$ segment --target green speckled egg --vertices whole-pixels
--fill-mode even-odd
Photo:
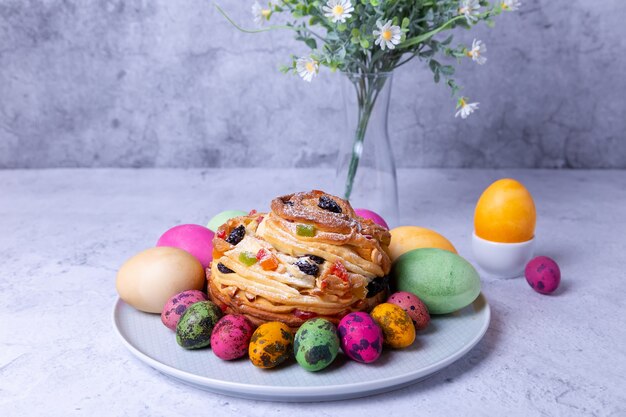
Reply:
[[[318,371],[325,368],[331,364],[337,356],[340,344],[337,329],[330,321],[320,318],[314,318],[305,322],[298,330],[295,336],[294,345],[294,351],[297,362],[305,369],[309,371]]]
[[[444,314],[453,312],[465,307],[473,302],[480,293],[480,277],[472,265],[460,256],[445,250],[430,248],[423,248],[410,251],[399,257],[393,265],[392,274],[398,290],[412,293],[418,296],[426,305],[430,314]]]
[[[210,346],[210,342],[211,334],[215,325],[222,316],[222,312],[220,308],[210,301],[202,301],[190,305],[181,317],[176,328],[176,339],[179,345],[187,349],[196,349]]]

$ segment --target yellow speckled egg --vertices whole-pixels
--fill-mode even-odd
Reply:
[[[415,226],[401,226],[390,230],[391,237],[391,241],[389,246],[389,250],[392,261],[394,261],[403,254],[412,250],[422,248],[436,248],[446,250],[453,253],[457,253],[456,249],[448,239],[436,232],[426,228]]]
[[[249,356],[252,363],[256,366],[262,368],[271,368],[275,367],[288,359],[292,351],[293,339],[293,335],[286,324],[279,322],[269,322],[263,324],[256,329],[251,338],[249,349]]]
[[[409,346],[414,342],[416,335],[414,326],[411,319],[405,311],[399,306],[389,303],[382,303],[375,307],[370,314],[372,318],[383,331],[384,340],[384,344],[391,346],[393,348],[404,348]]]
[[[476,235],[483,239],[494,242],[509,243],[515,243],[526,242],[534,237],[536,218],[536,211],[533,199],[528,190],[518,181],[511,179],[500,179],[489,186],[482,194],[476,206],[474,218],[474,224]]]

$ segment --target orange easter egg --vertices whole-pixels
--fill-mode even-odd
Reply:
[[[518,243],[528,241],[534,237],[536,220],[536,211],[533,199],[528,190],[518,181],[511,179],[500,179],[489,186],[482,194],[476,206],[474,218],[475,234],[483,239],[494,242],[509,243]]]
[[[456,249],[448,239],[436,232],[426,228],[415,226],[401,226],[390,230],[391,237],[391,241],[389,246],[389,250],[392,261],[394,261],[403,254],[414,249],[423,248],[436,248],[446,250],[457,254]]]

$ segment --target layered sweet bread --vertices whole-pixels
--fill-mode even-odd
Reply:
[[[295,329],[311,317],[322,317],[336,323],[345,315],[353,311],[368,311],[385,300],[388,294],[388,275],[392,266],[388,251],[391,236],[387,229],[357,215],[346,200],[316,190],[282,196],[272,200],[270,213],[253,213],[231,219],[219,228],[213,241],[214,250],[212,264],[207,270],[209,298],[228,313],[245,315],[255,325],[270,321],[280,321]]]

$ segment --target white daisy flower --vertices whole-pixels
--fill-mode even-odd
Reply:
[[[378,38],[375,40],[375,44],[380,46],[383,51],[387,48],[394,49],[396,45],[400,43],[402,33],[400,27],[392,25],[392,20],[387,21],[383,26],[382,21],[378,20],[376,24],[379,30],[374,30],[373,35]]]
[[[263,25],[264,21],[268,21],[271,15],[271,8],[263,8],[256,0],[252,6],[252,11],[254,22],[258,25]]]
[[[480,5],[478,0],[460,0],[459,8],[458,11],[459,15],[464,15],[468,24],[472,24],[472,23],[477,21],[478,19],[477,17],[479,14]],[[502,0],[505,1],[510,1],[508,0]]]
[[[296,60],[296,70],[299,75],[304,81],[311,82],[314,76],[316,76],[319,70],[319,63],[313,59],[309,57],[301,57]]]
[[[472,103],[467,103],[467,97],[461,97],[458,101],[457,108],[458,110],[455,115],[455,118],[460,115],[462,119],[465,119],[476,110],[478,109],[479,104],[478,102]]]
[[[502,0],[500,5],[503,10],[508,11],[514,11],[518,10],[521,6],[521,2],[518,0]]]
[[[486,45],[480,40],[474,39],[473,41],[471,50],[467,51],[467,56],[471,58],[475,62],[480,65],[484,64],[488,59],[482,55],[487,52]]]
[[[325,16],[331,19],[333,23],[345,23],[346,19],[351,17],[351,13],[355,10],[350,0],[328,0],[325,6],[322,7]]]

